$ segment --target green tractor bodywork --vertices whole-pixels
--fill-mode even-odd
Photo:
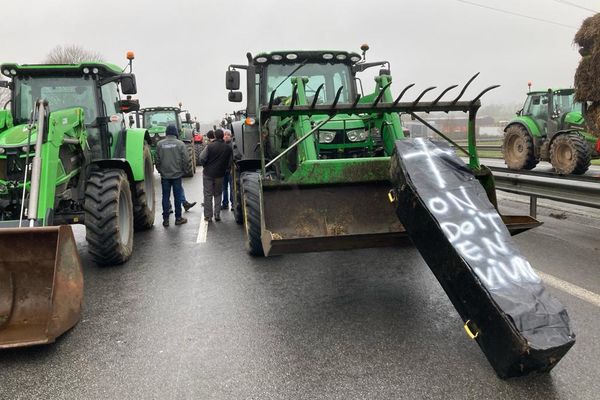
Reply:
[[[29,65],[3,64],[0,69],[3,74],[12,79],[12,111],[4,110],[0,112],[0,227],[19,226],[22,219],[27,218],[27,204],[23,205],[22,199],[27,200],[31,187],[31,171],[24,173],[35,154],[38,131],[37,110],[38,100],[45,102],[45,122],[40,154],[42,160],[36,226],[47,226],[85,222],[88,229],[88,240],[95,240],[89,220],[102,220],[108,217],[93,209],[92,204],[100,205],[104,199],[104,188],[92,189],[94,177],[105,183],[111,180],[106,174],[125,179],[131,200],[131,221],[124,215],[115,224],[115,232],[120,233],[110,250],[102,243],[90,244],[90,250],[99,263],[125,262],[131,254],[132,244],[124,235],[129,227],[118,225],[131,222],[137,230],[152,227],[154,217],[153,168],[148,165],[149,153],[145,129],[126,129],[122,111],[137,106],[136,101],[120,99],[120,87],[124,94],[136,93],[135,75],[122,73],[120,68],[112,64],[94,62],[68,65]],[[128,210],[126,206],[121,210],[121,214]]]
[[[153,161],[155,158],[156,150],[156,146],[159,141],[165,138],[166,127],[171,124],[175,125],[179,133],[179,139],[185,143],[188,150],[189,163],[185,176],[190,177],[194,175],[196,170],[195,155],[195,150],[193,138],[193,123],[191,119],[190,114],[177,107],[160,106],[156,107],[143,108],[138,111],[138,121],[137,126],[140,126],[147,130],[150,138],[150,147]],[[185,120],[181,119],[181,113],[185,113]]]
[[[600,157],[598,150],[598,139],[586,131],[585,118],[585,104],[574,102],[574,89],[550,89],[546,91],[533,91],[529,93],[522,109],[517,113],[517,117],[506,126],[503,147],[503,155],[508,167],[517,170],[534,168],[539,161],[549,161],[557,173],[564,174],[583,174],[589,167],[591,159]]]
[[[0,348],[25,346],[48,343],[76,324],[80,317],[83,294],[83,275],[77,247],[69,224],[85,223],[89,252],[94,260],[101,264],[119,264],[128,260],[133,250],[133,231],[152,227],[154,220],[154,191],[153,168],[145,129],[126,129],[122,112],[134,110],[140,106],[135,99],[120,100],[120,94],[136,94],[134,74],[123,74],[120,68],[111,64],[94,62],[68,65],[32,65],[2,64],[0,72],[11,79],[11,110],[0,110],[0,233],[2,245],[0,253]]]
[[[468,150],[458,146],[469,158],[469,165],[495,204],[493,177],[486,167],[480,166],[475,143],[475,114],[480,105],[479,99],[489,88],[471,101],[459,101],[472,79],[453,102],[440,101],[443,95],[456,86],[446,89],[434,102],[420,102],[423,95],[433,88],[426,89],[413,102],[401,102],[403,95],[412,85],[407,86],[398,97],[393,97],[390,88],[392,79],[388,69],[382,69],[375,79],[375,91],[365,96],[356,84],[356,73],[374,66],[390,66],[387,62],[365,63],[358,54],[338,51],[292,51],[248,55],[248,65],[231,65],[225,79],[230,101],[241,101],[242,93],[234,91],[239,88],[239,68],[247,71],[247,107],[245,120],[232,123],[236,164],[234,171],[234,211],[236,221],[245,226],[247,246],[251,254],[262,255],[394,245],[407,236],[388,199],[390,185],[390,161],[396,141],[404,138],[399,113],[405,113],[421,118],[415,113],[437,111],[460,111],[469,113],[468,132]],[[515,220],[505,217],[506,225],[516,227]]]

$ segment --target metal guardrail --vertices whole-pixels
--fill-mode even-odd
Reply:
[[[495,168],[491,167],[495,179],[496,189],[520,195],[526,195],[530,197],[530,216],[535,217],[537,213],[537,199],[542,198],[556,201],[571,204],[600,209],[600,181],[594,182],[579,180],[574,180],[544,176],[539,176],[510,171],[505,171],[500,168]]]

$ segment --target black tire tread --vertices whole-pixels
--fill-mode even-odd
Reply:
[[[523,169],[528,170],[535,168],[539,161],[535,155],[535,147],[533,139],[526,129],[519,125],[511,125],[506,130],[502,146],[502,154],[508,169],[519,170]],[[515,161],[512,163],[507,159],[506,152],[506,147],[509,137],[514,135],[517,135],[523,138],[525,142],[526,154],[523,159]]]
[[[260,195],[260,174],[256,172],[243,172],[241,176],[242,195],[244,210],[247,220],[245,221],[246,225],[246,244],[249,253],[254,256],[264,256],[264,252],[261,239],[261,218]]]
[[[116,169],[110,169],[92,172],[86,187],[86,196],[84,206],[85,216],[86,238],[92,259],[100,265],[113,265],[125,263],[131,256],[133,249],[133,239],[127,244],[120,243],[120,239],[117,215],[119,207],[119,194],[121,189],[128,192],[131,205],[130,211],[133,215],[131,195],[128,179],[123,171]]]
[[[145,176],[144,181],[136,182],[136,195],[134,201],[134,229],[137,231],[141,231],[149,229],[154,225],[155,213],[155,203],[150,206],[147,203],[147,197],[144,184],[146,179],[151,179],[153,190],[154,186],[153,176]],[[153,172],[154,168],[149,147],[145,144],[143,153],[144,155],[144,164],[149,161]],[[156,199],[155,195],[153,199]]]
[[[588,170],[591,164],[591,149],[589,145],[583,137],[576,133],[565,133],[553,139],[550,150],[550,160],[552,165],[557,173],[564,175],[574,174],[578,175],[583,174]],[[555,158],[555,154],[556,144],[561,142],[569,144],[575,156],[574,163],[566,169],[557,168]]]

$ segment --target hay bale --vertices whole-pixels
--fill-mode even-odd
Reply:
[[[584,20],[574,39],[574,43],[584,50],[585,53],[590,54],[596,52],[600,52],[600,13]]]
[[[600,13],[584,20],[574,39],[574,43],[580,47],[579,51],[582,56],[581,60],[576,71],[574,82],[575,88],[575,99],[580,102],[589,101],[600,102]]]
[[[594,102],[587,107],[585,119],[586,121],[586,130],[595,136],[600,138],[600,102]]]

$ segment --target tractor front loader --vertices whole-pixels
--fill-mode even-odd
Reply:
[[[549,295],[529,265],[513,244],[511,237],[541,224],[529,216],[498,215],[493,175],[487,167],[480,165],[475,142],[475,120],[481,97],[496,86],[489,87],[470,100],[461,100],[475,76],[450,100],[442,100],[456,85],[446,88],[433,101],[421,101],[434,87],[423,90],[413,101],[402,101],[413,84],[406,86],[397,97],[392,96],[389,62],[365,62],[366,45],[362,55],[340,51],[286,51],[248,55],[248,65],[230,65],[225,77],[230,101],[242,101],[239,69],[247,71],[247,97],[246,120],[232,123],[234,142],[234,208],[237,221],[243,223],[248,251],[254,256],[396,245],[410,239],[420,251],[465,322],[465,330],[477,341],[499,376],[507,377],[551,369],[575,342],[564,307]],[[458,146],[419,115],[431,112],[468,112],[468,148]],[[404,138],[399,113],[407,114],[427,125],[470,158],[467,166],[449,147],[420,139]],[[374,66],[382,66],[373,93],[365,94],[356,74]]]
[[[14,347],[48,343],[75,325],[80,318],[83,295],[82,267],[70,224],[85,224],[89,251],[93,260],[102,265],[120,264],[128,260],[133,250],[133,231],[152,227],[154,220],[154,203],[153,168],[146,132],[140,129],[126,129],[122,112],[140,108],[134,100],[120,100],[120,91],[126,94],[136,94],[135,76],[131,74],[123,74],[118,66],[104,63],[85,63],[69,65],[32,65],[2,64],[0,72],[11,79],[12,109],[0,111],[0,171],[0,348]]]

